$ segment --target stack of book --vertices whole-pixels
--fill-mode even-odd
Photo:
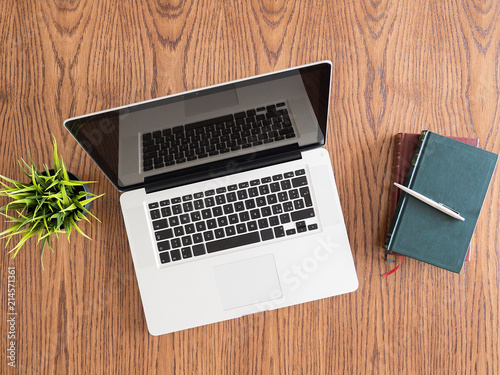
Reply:
[[[403,133],[397,134],[394,157],[393,181],[409,188],[443,205],[450,207],[459,212],[466,220],[461,221],[447,215],[393,186],[391,193],[391,203],[392,219],[385,243],[386,253],[395,253],[408,256],[460,274],[464,260],[470,260],[470,243],[488,187],[499,156],[479,148],[478,138],[450,138],[426,131],[421,134]]]

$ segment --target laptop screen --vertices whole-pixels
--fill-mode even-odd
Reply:
[[[66,120],[65,126],[116,187],[122,191],[144,186],[145,181],[177,175],[205,169],[209,166],[233,163],[237,160],[257,160],[263,156],[269,157],[291,150],[302,150],[325,145],[331,77],[331,62],[322,62],[241,80],[99,112]]]

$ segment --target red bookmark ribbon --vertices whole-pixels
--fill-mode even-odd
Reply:
[[[399,267],[401,264],[403,257],[401,254],[398,262],[398,263],[393,269],[382,275],[382,277],[386,277],[390,275],[396,271]]]

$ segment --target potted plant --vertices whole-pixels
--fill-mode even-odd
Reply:
[[[13,259],[29,238],[36,236],[41,244],[41,258],[43,267],[43,253],[46,244],[53,251],[51,244],[52,235],[58,237],[60,233],[65,233],[69,241],[73,229],[84,236],[90,238],[78,227],[77,222],[82,219],[88,220],[86,213],[99,221],[89,210],[93,201],[101,196],[90,193],[87,185],[94,181],[82,181],[72,174],[68,172],[62,158],[58,157],[56,141],[53,137],[53,168],[49,169],[46,164],[41,171],[35,166],[30,156],[30,164],[21,159],[18,164],[28,179],[24,182],[14,180],[0,175],[0,196],[8,197],[12,200],[4,206],[0,207],[0,213],[7,218],[7,222],[11,224],[6,231],[0,232],[0,238],[8,238],[6,247],[14,235],[22,235],[16,246],[10,252]]]

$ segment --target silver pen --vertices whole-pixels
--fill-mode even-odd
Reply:
[[[417,192],[402,185],[398,183],[394,182],[395,187],[396,186],[405,192],[438,210],[456,219],[463,221],[465,220],[457,211],[450,208],[441,203],[439,203]]]

